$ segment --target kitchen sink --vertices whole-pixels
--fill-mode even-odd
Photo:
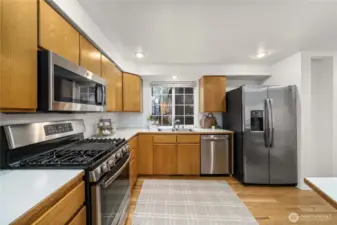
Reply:
[[[189,128],[174,129],[172,128],[158,128],[158,131],[163,132],[193,132],[193,129]]]

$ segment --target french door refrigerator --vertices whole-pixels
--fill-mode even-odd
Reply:
[[[234,131],[235,132],[234,139],[235,176],[244,184],[263,184],[288,185],[297,184],[297,137],[296,114],[296,86],[269,86],[247,85],[227,92],[227,111],[224,115],[224,127]]]

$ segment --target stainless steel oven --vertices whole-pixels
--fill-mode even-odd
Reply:
[[[110,171],[98,181],[90,185],[91,193],[91,209],[92,225],[124,225],[129,207],[130,201],[130,187],[129,174],[130,170],[129,168],[130,154],[128,153],[122,157]]]
[[[106,111],[106,81],[98,75],[94,74],[86,69],[73,63],[54,53],[49,51],[39,51],[38,80],[38,105],[39,111]]]

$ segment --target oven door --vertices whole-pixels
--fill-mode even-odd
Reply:
[[[92,215],[92,225],[124,225],[128,210],[130,202],[130,195],[129,166],[130,156],[131,155],[127,154],[117,163],[116,167],[95,184],[91,186],[91,193]]]
[[[106,111],[106,93],[105,80],[82,67],[72,63],[65,59],[49,51],[44,51],[39,54],[39,108],[42,108],[47,111]]]

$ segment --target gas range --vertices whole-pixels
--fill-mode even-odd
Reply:
[[[74,143],[34,155],[11,164],[11,168],[39,168],[43,167],[56,168],[84,168],[88,173],[89,182],[96,182],[105,173],[109,172],[109,169],[115,166],[117,160],[129,151],[129,147],[125,139],[117,138],[102,138],[98,139],[94,138],[90,138],[81,140]]]
[[[9,125],[0,127],[0,169],[84,169],[85,171],[87,220],[89,224],[97,225],[124,224],[127,213],[130,200],[130,183],[129,179],[130,173],[129,165],[130,159],[129,146],[126,140],[122,138],[90,138],[84,139],[85,126],[83,120],[71,120],[67,121],[45,122],[26,124]]]

